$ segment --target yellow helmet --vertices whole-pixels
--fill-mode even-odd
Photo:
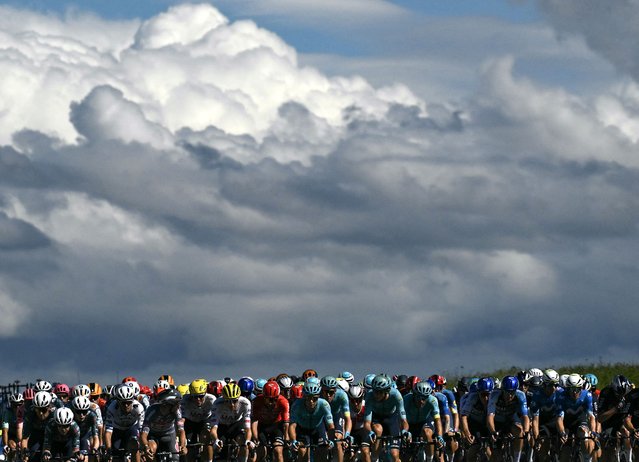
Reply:
[[[208,383],[205,379],[199,378],[192,381],[189,387],[189,390],[190,394],[195,395],[201,395],[206,393],[207,391],[207,387]]]
[[[222,394],[225,399],[237,399],[241,396],[241,391],[239,387],[236,383],[230,383],[223,387]]]
[[[184,396],[184,395],[189,394],[190,387],[189,384],[181,384],[177,386],[177,390],[181,393],[180,394]]]

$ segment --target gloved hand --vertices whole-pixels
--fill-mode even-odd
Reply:
[[[440,448],[445,446],[445,442],[444,438],[440,435],[439,434],[436,438],[437,443]]]
[[[328,440],[327,442],[327,446],[329,450],[332,450],[334,448],[335,444],[333,440]]]
[[[375,441],[377,437],[376,433],[374,431],[370,431],[369,434],[369,438],[371,443],[375,442]]]
[[[44,450],[42,454],[42,459],[47,460],[49,460],[52,456],[51,452],[48,450]]]
[[[297,440],[293,440],[291,441],[290,442],[290,447],[295,451],[299,450],[300,444]]]
[[[251,440],[247,440],[246,442],[246,446],[251,450],[255,448],[256,446],[256,444]]]
[[[406,441],[410,441],[412,437],[411,433],[407,430],[402,430],[401,435]]]
[[[222,449],[224,444],[222,440],[218,439],[217,438],[214,442],[215,447],[219,448],[217,449]]]

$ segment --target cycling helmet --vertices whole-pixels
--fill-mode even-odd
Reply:
[[[618,395],[623,396],[629,392],[632,388],[632,385],[628,379],[623,375],[616,375],[612,381],[611,386],[614,392]]]
[[[267,382],[267,380],[263,378],[258,378],[255,382],[255,391],[258,393],[262,392],[264,386]]]
[[[469,377],[462,377],[458,380],[457,385],[457,390],[462,394],[468,391],[470,386],[469,381]]]
[[[562,388],[566,388],[567,386],[567,380],[570,374],[561,374],[559,378],[559,384]]]
[[[413,393],[420,397],[427,397],[431,395],[432,395],[433,391],[432,387],[426,382],[419,382],[414,386],[413,391]]]
[[[66,407],[62,407],[55,410],[54,415],[54,419],[55,423],[62,426],[66,426],[71,424],[74,420],[74,415],[72,410]]]
[[[492,392],[495,388],[495,384],[493,379],[489,377],[483,377],[485,378],[480,378],[478,382],[476,383],[477,391],[482,392]]]
[[[45,380],[38,380],[35,384],[34,386],[36,393],[42,391],[51,392],[53,387],[52,387],[51,383]]]
[[[361,399],[363,398],[365,394],[365,390],[362,386],[358,385],[354,385],[349,388],[348,392],[348,396],[353,399]]]
[[[88,384],[88,386],[90,390],[90,396],[95,397],[96,397],[102,394],[102,388],[99,383],[98,383],[93,382]]]
[[[469,392],[472,393],[477,392],[478,388],[478,384],[476,383],[472,383],[469,388]]]
[[[430,379],[425,380],[424,382],[428,383],[431,387],[432,388],[434,389],[435,388],[435,384],[432,379],[428,378]]]
[[[192,381],[190,385],[188,387],[189,393],[195,395],[205,394],[207,391],[207,386],[208,384],[206,380],[202,378],[200,378]]]
[[[269,381],[264,385],[263,390],[263,395],[268,398],[277,398],[280,394],[280,387],[276,381]]]
[[[185,383],[183,384],[179,384],[176,388],[176,389],[182,396],[190,394],[190,385]],[[205,393],[206,391],[206,386],[205,388]],[[194,393],[197,394],[201,394],[199,393]]]
[[[559,375],[555,370],[551,369],[546,369],[543,373],[543,375],[542,380],[544,385],[555,385],[559,384],[560,379]]]
[[[241,395],[241,390],[239,386],[235,383],[228,383],[228,384],[224,386],[222,392],[222,396],[226,399],[238,399]]]
[[[351,372],[347,371],[344,371],[339,374],[339,377],[343,378],[343,379],[351,385],[354,381],[354,376]]]
[[[9,396],[9,402],[13,404],[20,404],[24,402],[24,398],[22,394],[23,393],[14,393]]]
[[[336,389],[338,385],[336,380],[335,377],[331,376],[325,376],[321,379],[320,383],[321,387],[325,389]]]
[[[137,382],[137,379],[134,377],[132,376],[128,376],[124,378],[123,379],[121,383],[124,383],[134,381],[132,382]]]
[[[337,379],[336,377],[337,386],[341,389],[346,392],[349,390],[350,386],[350,385],[344,378],[340,377],[338,377]]]
[[[76,396],[72,401],[71,405],[73,409],[77,410],[78,411],[87,411],[90,409],[91,405],[91,401],[85,396]]]
[[[114,394],[116,389],[116,385],[106,385],[103,390],[104,394],[110,397],[115,395]]]
[[[128,381],[124,383],[134,390],[135,397],[136,395],[137,397],[140,393],[140,387],[137,381]]]
[[[156,395],[160,393],[162,391],[168,389],[172,388],[171,387],[168,381],[164,380],[158,380],[155,384],[153,388],[154,391]]]
[[[589,383],[592,387],[596,387],[598,385],[598,381],[597,377],[593,374],[592,373],[588,373],[584,375],[584,377],[585,381]]]
[[[276,379],[279,386],[282,390],[288,390],[293,386],[293,382],[291,378],[288,376],[282,376]]]
[[[166,374],[161,376],[158,378],[158,382],[160,380],[166,380],[172,388],[175,385],[173,377],[170,375]]]
[[[240,388],[241,392],[244,393],[248,394],[252,393],[255,387],[254,386],[254,382],[252,378],[248,377],[243,377],[238,380],[237,384]]]
[[[303,384],[295,384],[291,389],[291,397],[297,399],[302,398],[303,396]]]
[[[566,380],[566,388],[582,389],[585,381],[581,375],[576,373],[571,373],[573,374],[569,374]]]
[[[157,402],[164,404],[179,404],[182,398],[180,392],[173,388],[169,388],[161,391],[157,397]]]
[[[305,383],[310,383],[314,384],[319,385],[321,386],[320,379],[316,377],[309,377]]]
[[[421,379],[417,376],[409,376],[406,383],[406,387],[408,390],[412,390],[417,383],[421,381]]]
[[[517,373],[517,378],[519,382],[520,385],[528,385],[530,380],[533,377],[526,370],[522,370]]]
[[[528,374],[532,377],[542,377],[543,375],[543,373],[541,369],[537,368],[531,368],[528,370]]]
[[[223,386],[221,382],[219,381],[215,380],[210,382],[209,383],[207,387],[207,392],[217,397],[219,397],[222,393]]]
[[[303,387],[303,395],[306,396],[316,396],[320,394],[321,390],[321,388],[320,384],[312,382],[307,381]]]
[[[33,400],[35,395],[35,392],[33,388],[26,388],[23,394],[23,397],[25,401]]]
[[[53,391],[57,396],[64,395],[69,395],[70,391],[69,386],[63,383],[60,383],[56,384],[53,390]]]
[[[84,396],[88,396],[92,393],[91,392],[90,388],[86,385],[82,384],[80,384],[73,387],[72,391],[72,395],[73,397]]]
[[[380,374],[376,375],[371,384],[371,388],[375,391],[389,391],[391,388],[391,381],[389,377],[385,375]]]
[[[52,397],[50,392],[46,391],[38,391],[35,395],[33,401],[33,406],[39,408],[45,408],[50,406],[52,402]]]
[[[446,379],[444,376],[438,375],[437,376],[436,374],[429,377],[432,380],[436,387],[440,387],[446,384]]]
[[[514,391],[518,389],[519,387],[519,382],[516,376],[506,376],[502,379],[501,384],[501,389],[505,391]]]
[[[363,386],[368,390],[370,390],[372,387],[372,383],[373,379],[377,376],[374,374],[367,374],[364,379],[363,382]]]
[[[313,369],[308,369],[304,371],[302,375],[302,378],[305,382],[309,377],[318,377],[318,376],[317,372]]]
[[[407,386],[408,376],[404,374],[400,374],[402,375],[398,375],[395,379],[395,384],[397,388],[401,390],[405,388]]]
[[[131,401],[136,397],[135,392],[133,388],[125,384],[121,384],[116,387],[114,394],[115,398],[120,401]]]
[[[543,378],[540,376],[534,375],[536,376],[532,376],[529,382],[529,385],[532,387],[537,387],[541,386],[543,382]]]

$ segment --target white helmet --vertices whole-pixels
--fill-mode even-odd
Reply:
[[[42,391],[51,392],[53,387],[51,383],[45,380],[40,380],[35,383],[34,388],[36,392]]]
[[[52,397],[50,392],[46,391],[38,391],[35,395],[33,401],[33,407],[44,408],[51,406],[52,401]]]
[[[134,390],[135,397],[136,395],[137,397],[140,393],[140,388],[139,384],[135,381],[128,381],[124,383]]]
[[[120,384],[115,391],[115,398],[120,401],[131,401],[136,397],[134,389],[126,384]]]
[[[543,375],[542,379],[543,383],[547,385],[553,384],[557,385],[560,381],[560,377],[558,373],[553,369],[547,369],[543,372]]]
[[[362,386],[358,385],[354,385],[349,388],[348,393],[349,397],[353,399],[358,399],[363,398],[365,393],[365,389]]]
[[[288,376],[281,376],[277,382],[281,389],[287,390],[291,388],[292,388],[293,384],[292,379]]]
[[[350,385],[344,378],[340,377],[339,376],[336,380],[338,387],[342,389],[343,391],[348,392]]]
[[[72,410],[66,407],[62,407],[55,410],[54,414],[54,418],[55,422],[59,425],[70,425],[74,420],[74,415]]]
[[[528,374],[532,377],[543,377],[543,373],[541,369],[537,368],[531,368],[528,370]]]
[[[570,374],[562,374],[559,378],[559,383],[562,388],[566,388],[567,387],[566,382]]]
[[[155,383],[154,387],[154,391],[158,392],[162,390],[169,389],[171,388],[170,384],[167,380],[161,379]]]
[[[567,377],[566,382],[566,388],[583,388],[584,382],[585,382],[582,376],[581,375],[576,373],[572,373]]]
[[[90,396],[91,392],[90,388],[87,385],[83,384],[79,384],[72,388],[72,395],[73,397],[84,396]]]
[[[24,402],[24,398],[22,393],[14,393],[9,396],[9,402],[12,403],[16,404],[20,404]]]
[[[90,409],[91,405],[91,401],[85,396],[76,396],[72,401],[72,408],[78,411],[87,411]]]

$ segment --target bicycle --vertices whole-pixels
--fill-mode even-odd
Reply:
[[[552,437],[549,435],[540,435],[536,440],[533,449],[533,462],[559,462],[558,440],[556,436]]]
[[[402,445],[402,452],[401,459],[404,460],[405,456],[408,461],[415,462],[426,462],[427,458],[427,453],[426,448],[429,446],[433,446],[437,449],[433,460],[439,460],[443,453],[444,447],[440,447],[436,441],[427,441],[422,438],[424,437],[418,437],[415,441]]]
[[[154,454],[154,459],[152,459],[156,462],[173,462],[173,456],[178,455],[182,454],[178,451],[159,451]]]

